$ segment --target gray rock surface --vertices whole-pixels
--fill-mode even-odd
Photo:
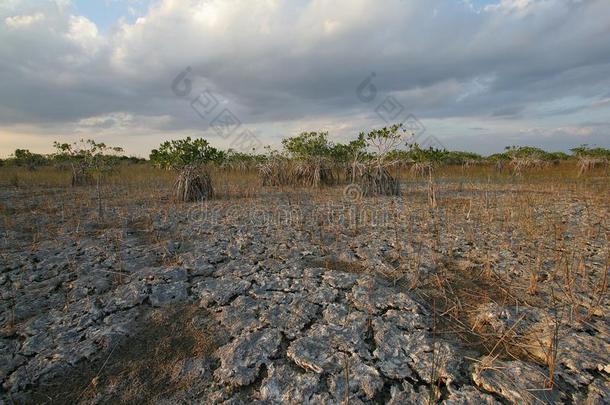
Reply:
[[[194,352],[162,366],[168,383],[180,387],[154,399],[159,403],[299,403],[322,404],[354,403],[427,404],[432,399],[445,404],[609,403],[609,354],[610,328],[607,318],[596,315],[583,322],[561,321],[555,390],[545,390],[549,369],[543,364],[552,326],[545,311],[502,303],[476,303],[469,307],[471,325],[528,347],[529,359],[511,360],[472,349],[454,336],[433,333],[432,315],[425,299],[388,275],[395,270],[391,262],[396,233],[394,228],[362,229],[358,232],[312,228],[306,222],[289,226],[259,222],[249,213],[274,208],[262,203],[257,206],[247,206],[215,211],[216,221],[179,210],[146,215],[147,230],[104,227],[92,223],[27,249],[13,248],[2,253],[0,271],[0,403],[27,402],[29,395],[49,383],[67,383],[84,364],[101,367],[114,351],[139,343],[143,314],[183,307],[203,309],[207,314],[188,318],[188,330],[214,335],[205,351],[189,341],[181,342]],[[437,274],[439,259],[424,242],[412,241],[399,254],[411,259],[416,254],[421,274]],[[474,249],[461,237],[438,249],[451,250],[463,268],[480,266],[470,256]],[[502,276],[520,272],[516,258],[498,252],[497,267]],[[112,386],[98,386],[96,394],[81,401],[100,404],[113,398]],[[596,242],[590,263],[601,263],[600,244]],[[11,229],[14,246],[24,235]],[[302,203],[301,214],[318,208]],[[418,234],[429,235],[431,231],[422,225]],[[178,349],[162,346],[159,351]]]
[[[221,366],[215,371],[215,376],[225,383],[231,386],[241,386],[250,384],[257,378],[263,365],[267,365],[270,361],[270,357],[276,354],[281,341],[281,334],[276,330],[262,330],[244,334],[236,338],[230,343],[218,349],[216,355],[220,358]]]
[[[260,388],[260,399],[264,401],[269,401],[273,403],[297,403],[312,404],[316,403],[313,399],[314,395],[319,391],[320,382],[320,378],[317,374],[304,372],[289,364],[271,363],[268,369],[267,377],[263,381]]]

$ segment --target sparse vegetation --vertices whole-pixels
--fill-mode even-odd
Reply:
[[[176,200],[183,202],[192,202],[208,200],[213,197],[214,192],[210,176],[207,172],[200,172],[197,167],[186,165],[181,171],[174,187]]]
[[[44,156],[40,154],[32,153],[26,149],[16,149],[13,155],[12,163],[19,167],[25,167],[30,170],[35,170],[40,167],[48,163],[48,159]]]
[[[355,322],[369,347],[384,347],[382,323],[397,315],[403,332],[422,344],[411,349],[419,372],[408,377],[430,404],[446,399],[456,390],[455,378],[462,386],[473,384],[507,402],[579,402],[588,395],[587,386],[574,385],[573,381],[600,381],[608,373],[598,366],[606,355],[595,351],[603,339],[608,307],[610,173],[606,164],[581,167],[582,157],[607,158],[607,149],[575,148],[571,156],[516,146],[490,157],[404,145],[400,125],[366,133],[345,144],[328,142],[327,133],[309,132],[287,140],[282,151],[260,155],[216,150],[203,140],[165,143],[148,162],[120,158],[120,151],[92,141],[85,147],[55,145],[59,150],[34,171],[10,161],[0,168],[3,259],[14,262],[25,251],[39,256],[57,240],[98,251],[94,269],[110,276],[103,282],[109,296],[144,279],[149,290],[170,281],[196,302],[209,299],[210,291],[203,291],[213,269],[229,276],[227,302],[214,308],[216,316],[237,317],[247,309],[226,315],[233,304],[242,302],[248,310],[260,293],[275,296],[288,292],[306,303],[299,288],[325,282],[309,280],[321,270],[328,279],[347,272],[359,276],[357,287],[325,286],[338,291],[336,302],[316,301],[311,317],[302,318],[303,325],[316,324],[346,306],[345,323]],[[216,347],[211,336],[199,336],[187,318],[179,320],[187,332],[184,353],[189,359],[197,353],[211,370],[201,382],[182,357],[174,362],[169,345],[156,363],[128,357],[125,344],[98,349],[97,370],[73,381],[84,398],[132,398],[136,395],[157,400],[186,387],[179,373],[188,373],[188,387],[208,386],[210,381],[232,378],[231,368],[210,358]],[[342,350],[339,372],[342,382],[330,382],[344,398],[352,398],[343,387],[358,386],[364,362],[341,342],[328,341]],[[78,301],[72,297],[81,276],[77,261],[65,259],[65,286],[48,293],[66,297],[66,309]],[[391,302],[383,312],[369,302],[377,291],[371,278],[393,292],[386,302],[408,294],[422,309]],[[17,295],[7,305],[6,337],[23,332],[24,320]],[[242,325],[266,325],[257,331],[275,330],[278,320],[268,311],[264,316],[249,318]],[[357,183],[364,193],[345,204],[344,186]],[[50,390],[40,386],[32,395],[55,395],[64,377],[59,373]],[[145,253],[147,270],[134,276],[139,258],[130,257],[135,248]],[[385,398],[391,394],[385,388],[368,388],[360,397]],[[307,268],[308,275],[284,279],[281,270]],[[131,389],[120,382],[120,375],[134,376],[139,386]],[[296,340],[282,335],[279,359]],[[233,292],[260,279],[252,294]],[[96,310],[95,291],[86,296],[87,305]],[[90,173],[94,182],[73,180],[81,173]],[[149,367],[154,379],[153,386],[142,379]],[[198,204],[175,204],[175,200],[189,202],[208,200],[204,208]],[[451,374],[449,363],[460,362],[460,373]],[[299,324],[301,318],[291,313],[286,325]],[[511,377],[513,370],[529,370],[530,374]],[[18,286],[9,294],[30,293]],[[162,333],[163,341],[172,342],[175,336]],[[431,317],[420,326],[416,318]],[[303,326],[307,334],[319,327]],[[103,195],[105,216],[99,213]],[[497,171],[496,162],[508,165]],[[250,269],[257,262],[261,271]],[[123,363],[117,353],[130,361]]]
[[[175,140],[164,142],[159,148],[152,151],[149,158],[153,164],[163,169],[171,169],[180,171],[174,186],[176,200],[184,202],[189,202],[206,200],[213,197],[214,193],[211,176],[204,166],[210,164],[220,164],[224,161],[226,154],[213,147],[205,139],[192,139],[188,137],[181,140]]]

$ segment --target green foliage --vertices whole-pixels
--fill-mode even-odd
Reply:
[[[361,158],[366,158],[366,150],[367,144],[364,133],[360,133],[356,139],[351,141],[347,144],[340,144],[342,143],[333,144],[330,149],[330,156],[334,162],[341,163],[345,163],[352,162]]]
[[[566,153],[562,152],[549,152],[547,153],[546,154],[546,158],[551,161],[565,161],[571,159],[572,157]]]
[[[297,136],[283,139],[282,144],[284,148],[292,158],[299,159],[306,159],[314,157],[330,157],[333,146],[328,140],[328,132],[303,132]]]
[[[68,163],[72,169],[72,186],[77,186],[90,184],[90,180],[95,180],[97,192],[98,210],[98,215],[101,220],[103,216],[102,191],[101,189],[102,179],[105,174],[111,171],[120,162],[120,158],[119,154],[123,153],[123,148],[107,146],[105,143],[99,143],[91,139],[85,140],[81,139],[80,142],[75,142],[71,144],[65,143],[54,142],[54,147],[56,150],[54,157],[57,162],[64,163]]]
[[[423,162],[433,162],[438,163],[442,162],[447,153],[450,153],[445,150],[430,147],[427,149],[423,149],[416,143],[408,145],[411,147],[407,153],[411,161],[418,163]]]
[[[598,147],[594,148],[590,148],[586,143],[576,148],[571,149],[574,155],[578,157],[582,157],[603,158],[610,159],[610,150],[605,148]]]
[[[498,153],[494,154],[487,156],[485,160],[488,162],[493,163],[495,163],[502,160],[509,160],[509,158],[507,154],[505,153]]]
[[[249,168],[254,167],[259,164],[266,162],[268,160],[268,156],[261,154],[250,154],[236,151],[230,148],[225,154],[222,164],[225,168],[226,167],[237,169],[245,169]]]
[[[146,163],[146,159],[133,156],[119,156],[118,158],[121,163],[134,164],[141,164]]]
[[[122,147],[114,147],[108,146],[104,143],[98,143],[94,140],[90,139],[86,140],[81,139],[79,142],[75,142],[71,144],[65,143],[54,142],[54,147],[56,152],[53,156],[56,161],[85,161],[89,163],[89,166],[102,166],[105,161],[118,162],[121,157],[116,155],[123,152]]]
[[[48,159],[44,156],[40,154],[32,153],[26,149],[16,149],[13,155],[13,162],[16,166],[25,167],[31,170],[35,170],[35,169],[48,163]]]
[[[526,146],[507,146],[505,148],[507,156],[511,158],[516,158],[535,157],[542,158],[546,155],[545,151],[539,148]]]
[[[283,152],[274,151],[269,147],[265,147],[265,154],[239,152],[231,149],[225,152],[212,147],[205,139],[194,139],[188,138],[164,142],[150,153],[150,161],[158,167],[179,169],[187,165],[200,164],[216,164],[236,168],[250,168],[273,159],[297,160],[302,161],[321,158],[327,163],[335,163],[339,167],[349,166],[353,169],[361,163],[374,161],[383,165],[395,162],[408,162],[412,163],[427,162],[450,165],[457,165],[476,162],[495,163],[500,160],[535,159],[551,162],[556,162],[585,157],[610,160],[610,150],[602,147],[591,147],[584,145],[571,149],[572,154],[561,152],[547,152],[537,147],[525,146],[507,146],[503,152],[484,157],[475,153],[432,148],[424,149],[416,143],[404,143],[406,131],[401,123],[362,133],[347,143],[334,143],[328,140],[328,132],[320,131],[304,132],[296,136],[282,140]],[[82,141],[78,143],[54,143],[55,153],[47,156],[33,153],[26,149],[17,149],[9,159],[0,160],[0,166],[14,165],[33,169],[46,164],[53,163],[59,166],[71,167],[74,173],[93,174],[107,170],[118,163],[133,164],[145,163],[145,159],[120,155],[121,148],[112,147],[90,140]]]
[[[352,152],[348,144],[337,143],[332,146],[329,153],[331,158],[334,162],[343,163],[347,162],[351,160]]]
[[[168,141],[162,143],[158,149],[153,149],[150,155],[151,162],[159,167],[167,169],[171,168],[178,169],[188,165],[205,164],[210,163],[221,164],[226,156],[224,152],[210,146],[206,140],[201,138],[192,140],[189,136],[185,139]]]
[[[395,124],[391,126],[372,130],[365,134],[360,132],[360,137],[363,137],[368,146],[376,150],[376,154],[387,154],[396,148],[400,143],[405,131],[402,127],[402,124]]]
[[[563,152],[547,152],[539,148],[527,146],[505,146],[505,152],[493,154],[486,158],[487,161],[494,163],[500,160],[508,160],[526,158],[534,158],[550,162],[570,159],[571,156]]]
[[[53,155],[53,159],[56,163],[63,164],[69,164],[72,168],[74,174],[84,174],[96,176],[98,181],[103,174],[111,170],[120,162],[120,158],[119,154],[123,152],[123,148],[107,146],[105,143],[98,143],[91,139],[86,140],[81,139],[79,142],[69,143],[64,143],[54,142],[54,147],[56,151]]]
[[[361,133],[360,135],[366,143],[367,147],[373,151],[372,156],[376,161],[377,165],[383,165],[389,162],[391,154],[396,151],[399,145],[401,144],[406,131],[403,127],[403,124],[395,124],[388,127],[372,130],[365,134]]]
[[[430,147],[427,149],[422,149],[417,143],[408,144],[410,150],[393,150],[388,155],[388,159],[401,161],[404,162],[416,163],[429,162],[451,165],[460,165],[469,162],[479,162],[485,160],[482,156],[478,154],[470,152],[452,151]]]
[[[368,132],[364,137],[368,142],[372,142],[386,140],[400,140],[403,135],[405,131],[402,124],[393,124],[391,126],[373,130]]]
[[[442,158],[442,163],[447,164],[461,165],[466,163],[473,162],[481,162],[484,160],[482,156],[478,154],[470,152],[458,151],[448,151],[444,150]]]

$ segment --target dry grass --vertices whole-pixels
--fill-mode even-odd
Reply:
[[[210,356],[217,347],[211,323],[207,322],[208,314],[197,306],[180,305],[143,314],[135,335],[126,339],[110,349],[109,354],[90,362],[77,365],[70,375],[57,378],[38,387],[31,393],[30,400],[34,403],[43,402],[53,404],[78,403],[97,403],[100,393],[106,401],[127,404],[156,403],[161,399],[188,388],[200,378],[207,378],[185,367],[185,361],[193,358],[211,361]]]
[[[186,166],[179,174],[174,186],[176,201],[183,202],[198,202],[208,200],[213,198],[214,192],[210,175],[206,171],[196,167]]]
[[[425,172],[403,168],[392,174],[401,182],[402,198],[384,197],[367,198],[355,204],[366,205],[374,211],[364,211],[347,224],[322,220],[321,214],[313,214],[293,226],[306,232],[326,256],[313,264],[353,272],[379,271],[366,263],[341,259],[336,247],[349,245],[350,238],[367,235],[376,240],[383,238],[391,248],[384,259],[390,270],[381,274],[396,284],[417,294],[435,313],[435,333],[446,338],[454,338],[477,353],[495,358],[528,360],[544,365],[549,371],[546,388],[554,386],[557,361],[561,358],[561,330],[565,324],[585,324],[595,318],[605,317],[608,306],[608,269],[610,265],[610,173],[607,166],[594,165],[583,172],[575,161],[554,166],[541,165],[522,167],[518,175],[511,171],[498,171],[493,165],[441,166]],[[63,234],[66,229],[79,230],[84,222],[95,220],[96,201],[93,188],[70,189],[70,173],[51,168],[31,172],[23,169],[0,168],[0,184],[4,192],[0,201],[0,227],[11,242],[7,248],[23,250],[34,249],[41,240]],[[170,236],[149,231],[147,218],[154,214],[189,208],[188,203],[178,207],[170,200],[175,173],[141,165],[121,167],[106,179],[103,193],[109,218],[132,218],[147,236],[147,243],[160,244]],[[305,211],[305,206],[318,207],[341,201],[341,187],[304,188],[261,186],[257,171],[210,168],[217,204],[262,205],[273,214],[280,202]],[[516,322],[500,330],[481,320],[480,311],[484,305],[541,310],[552,327],[548,330],[529,329],[517,311]],[[390,219],[374,229],[366,225],[375,210],[382,210]],[[112,374],[121,375],[116,366],[105,366],[109,373],[104,384],[111,384]],[[434,270],[422,270],[424,258],[431,258]],[[140,371],[146,364],[135,364],[130,367]],[[93,395],[92,387],[88,385],[84,395]],[[190,350],[199,346],[189,343]]]

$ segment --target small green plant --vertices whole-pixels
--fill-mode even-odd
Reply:
[[[65,143],[54,142],[54,146],[56,150],[54,158],[57,162],[68,163],[72,169],[72,185],[76,186],[85,184],[91,180],[94,185],[95,183],[98,203],[98,216],[103,219],[103,210],[101,188],[103,177],[112,170],[120,161],[119,154],[123,152],[123,148],[107,146],[105,143],[98,143],[92,139],[82,140],[71,144]]]
[[[264,155],[243,153],[244,152],[238,152],[232,149],[228,149],[225,155],[221,167],[241,171],[246,171],[254,168],[260,164],[266,162],[268,157]]]
[[[362,172],[362,162],[370,157],[367,153],[366,149],[367,145],[364,133],[360,133],[357,139],[353,140],[347,144],[337,144],[332,146],[331,151],[331,156],[334,162],[345,165],[347,165],[347,174],[348,180],[354,183],[356,179],[357,173]]]

